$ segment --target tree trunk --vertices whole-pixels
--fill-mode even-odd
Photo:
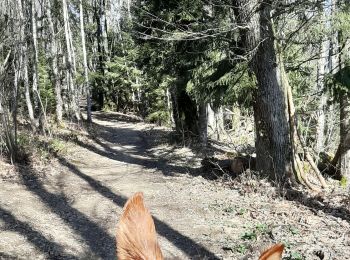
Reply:
[[[167,88],[166,91],[165,95],[166,95],[167,104],[167,108],[169,116],[169,122],[171,126],[174,126],[175,123],[174,118],[173,109],[173,105],[171,101],[171,96],[169,88]]]
[[[36,14],[35,7],[35,0],[31,0],[31,18],[32,32],[32,36],[34,56],[33,68],[32,69],[33,77],[32,84],[33,94],[34,108],[36,112],[40,109],[39,106],[39,101],[38,80],[38,62],[39,64],[38,57],[38,51],[37,30]]]
[[[41,124],[43,133],[45,134],[45,130],[47,125],[46,113],[43,105],[41,99],[40,94],[38,70],[39,62],[37,32],[36,8],[35,4],[36,0],[32,0],[31,5],[31,14],[32,34],[32,38],[33,46],[34,54],[33,52],[34,57],[33,61],[32,72],[33,76],[32,85],[34,104],[34,111],[38,116],[39,120],[39,124],[40,126]],[[40,112],[41,109],[41,114]]]
[[[22,71],[23,79],[25,90],[25,98],[28,111],[28,113],[32,128],[33,128],[34,131],[37,127],[38,126],[34,116],[34,112],[31,99],[29,83],[28,68],[28,59],[27,52],[28,48],[27,47],[27,43],[24,43],[24,45],[22,49],[23,53],[23,58]]]
[[[209,103],[207,106],[207,123],[209,130],[210,128],[209,133],[210,137],[216,139],[214,140],[220,141],[224,132],[224,120],[223,109],[222,107],[216,108],[213,109],[211,105]]]
[[[101,28],[100,27],[102,40],[103,46],[103,50],[105,57],[105,58],[108,62],[109,56],[108,40],[107,35],[107,26],[105,6],[106,5],[105,0],[100,0],[99,11],[100,24]]]
[[[208,133],[207,129],[208,123],[207,104],[208,103],[202,102],[199,106],[199,137],[201,144],[203,148],[206,148],[208,143]]]
[[[75,86],[74,79],[74,69],[73,57],[72,40],[70,32],[68,9],[66,0],[62,0],[62,5],[64,21],[64,25],[65,37],[66,44],[67,78],[67,83],[70,96],[69,98],[70,102],[70,109],[73,113],[75,117],[79,122],[80,118],[80,115],[78,103],[78,93]]]
[[[215,124],[216,134],[217,134],[216,138],[218,141],[222,140],[223,135],[225,131],[224,122],[224,118],[223,107],[221,106],[214,110],[215,116]]]
[[[0,97],[0,123],[1,123],[6,146],[9,154],[10,159],[12,164],[16,161],[17,157],[17,150],[16,139],[13,134],[12,130],[9,123],[9,113],[3,109],[2,103]]]
[[[214,133],[215,135],[216,129],[216,121],[215,112],[212,108],[210,104],[208,102],[207,107],[207,125],[208,125],[207,129],[209,137],[213,138]]]
[[[87,100],[87,119],[88,123],[91,123],[92,121],[91,110],[91,93],[88,75],[87,52],[86,54],[86,50],[85,36],[84,23],[84,18],[83,9],[82,0],[80,0],[79,4],[80,6],[80,20],[81,34],[81,38],[83,53],[84,74],[85,84],[85,89]]]
[[[17,1],[18,6],[20,22],[20,25],[19,32],[20,30],[21,48],[20,46],[21,51],[20,51],[22,58],[20,62],[20,69],[25,89],[25,98],[29,117],[32,128],[34,131],[37,127],[37,123],[34,116],[34,112],[32,103],[31,99],[29,83],[28,66],[28,44],[26,38],[26,33],[25,28],[26,20],[25,22],[24,12],[21,0]]]
[[[97,48],[99,64],[98,65],[98,69],[102,75],[105,75],[105,68],[106,54],[108,46],[107,41],[105,29],[105,21],[104,4],[104,0],[100,0],[95,2],[95,18],[97,30]],[[98,83],[100,86],[94,96],[96,96],[98,104],[100,109],[103,109],[105,101],[105,97],[104,93],[103,88],[100,87],[104,85],[104,80],[100,78],[98,81]]]
[[[17,128],[16,120],[17,102],[17,92],[19,71],[15,71],[13,92],[14,92],[13,98],[11,106],[12,111],[10,111],[3,106],[3,102],[5,90],[3,89],[5,88],[4,84],[7,80],[5,74],[9,75],[7,72],[5,73],[7,65],[11,55],[11,51],[9,51],[2,64],[0,62],[0,93],[2,93],[0,96],[0,129],[2,130],[0,134],[0,138],[4,141],[9,154],[10,160],[12,164],[16,161],[17,157],[17,136],[16,132]],[[11,113],[13,118],[13,126],[10,125],[10,117]]]
[[[177,81],[171,90],[171,95],[173,107],[173,111],[176,131],[183,134],[183,136],[190,137],[194,136],[199,137],[198,124],[198,111],[196,102],[190,97],[186,91],[186,86],[188,79],[186,74],[187,73],[183,71],[178,73],[178,79]]]
[[[58,63],[58,48],[55,30],[54,31],[54,27],[52,15],[51,0],[47,0],[47,6],[46,11],[47,15],[49,32],[51,37],[50,46],[50,63],[52,74],[52,80],[55,92],[56,110],[56,119],[58,124],[60,125],[62,124],[63,116],[63,104],[61,92],[61,87],[59,78]]]
[[[325,124],[327,100],[328,98],[326,93],[324,93],[324,77],[325,73],[328,73],[328,62],[327,55],[329,51],[329,41],[327,40],[321,44],[320,53],[320,57],[318,61],[318,66],[317,71],[318,71],[316,88],[317,92],[321,93],[320,96],[320,100],[318,105],[317,118],[316,135],[316,139],[315,150],[317,154],[324,150],[325,138]]]
[[[10,113],[12,113],[12,117],[14,134],[14,141],[17,147],[18,133],[18,125],[17,121],[18,109],[18,102],[19,90],[19,86],[20,72],[15,70],[14,77],[14,85],[13,89],[12,98],[11,104]]]
[[[348,82],[346,86],[345,86],[346,82],[339,82],[347,88],[347,91],[341,95],[339,102],[340,108],[340,142],[338,148],[334,157],[331,163],[336,169],[340,169],[341,172],[337,171],[335,177],[344,180],[347,187],[350,187],[350,94]],[[339,31],[336,38],[337,39],[333,39],[334,45],[338,47],[334,51],[338,59],[333,62],[332,66],[335,66],[337,61],[339,71],[336,72],[339,74],[339,78],[343,81],[347,76],[349,70],[347,60],[348,62],[350,56],[348,52],[343,50],[349,50],[350,46],[350,41]],[[342,49],[339,48],[340,44],[344,48]],[[335,166],[338,164],[338,167]]]
[[[340,145],[340,156],[339,160],[340,166],[340,172],[342,177],[345,178],[347,187],[350,187],[350,99],[349,95],[345,95],[341,98],[340,105]]]
[[[318,107],[317,115],[318,115],[317,121],[316,132],[316,140],[315,149],[317,154],[324,150],[325,140],[326,118],[327,105],[328,95],[324,92],[325,80],[325,74],[329,73],[331,64],[332,57],[330,56],[331,50],[331,44],[329,39],[325,39],[321,44],[320,49],[320,56],[318,60],[317,69],[317,76],[316,91],[321,93],[319,102]],[[331,27],[331,23],[330,18],[332,14],[332,6],[328,2],[324,3],[320,11],[324,20],[324,26],[329,30]]]
[[[261,3],[256,0],[235,0],[234,2],[236,19],[241,26],[248,26],[249,29],[241,29],[240,33],[245,47],[247,51],[252,52],[252,58],[250,64],[250,68],[254,73],[256,77],[258,86],[254,94],[254,114],[256,135],[257,170],[270,175],[270,177],[280,183],[284,181],[287,177],[286,173],[290,173],[292,166],[291,148],[288,123],[288,116],[286,104],[287,97],[286,92],[281,82],[280,67],[278,63],[274,40],[274,36],[271,16],[271,5],[267,3]]]
[[[340,102],[340,141],[335,155],[331,163],[335,170],[334,178],[339,179],[345,178],[346,184],[349,188],[350,184],[350,95],[349,93],[346,95],[342,95]],[[334,174],[332,171],[331,174]]]
[[[339,165],[341,177],[345,180],[347,187],[350,187],[350,92],[349,90],[341,96],[340,101],[340,135],[339,156]],[[350,70],[346,61],[348,61],[350,56],[348,52],[343,50],[349,50],[350,46],[350,41],[343,36],[341,32],[339,34],[339,39],[344,47],[344,49],[339,51],[339,69],[340,69],[338,73],[343,74],[340,78],[344,79],[347,75],[349,70]],[[349,86],[350,85],[345,86],[349,89]],[[346,82],[341,82],[344,84]]]

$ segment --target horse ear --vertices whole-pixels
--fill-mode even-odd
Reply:
[[[265,251],[260,255],[259,260],[278,260],[282,259],[282,255],[284,248],[284,244],[280,243],[277,244],[271,247]]]
[[[143,194],[140,191],[131,197],[126,203],[124,207],[124,211],[118,223],[116,241],[117,239],[117,255],[119,260],[144,259],[151,259],[162,260],[163,258],[162,253],[157,240],[157,236],[154,223],[151,215],[144,204]]]

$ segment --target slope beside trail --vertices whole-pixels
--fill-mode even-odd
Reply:
[[[265,196],[253,190],[260,188],[249,184],[251,180],[247,180],[247,185],[236,189],[206,179],[193,173],[199,171],[198,164],[199,158],[189,149],[172,147],[155,139],[168,135],[167,131],[160,128],[152,132],[150,125],[134,121],[115,113],[94,113],[94,120],[96,133],[82,140],[79,136],[72,141],[64,155],[57,154],[51,165],[42,167],[16,166],[17,176],[12,178],[4,177],[10,166],[3,166],[0,184],[0,259],[115,259],[115,232],[117,220],[128,197],[139,190],[145,194],[145,200],[154,218],[162,249],[166,259],[243,259],[255,259],[262,247],[277,241],[287,242],[289,246],[286,253],[295,252],[313,257],[308,259],[322,259],[317,257],[317,250],[321,250],[328,259],[350,259],[350,249],[349,234],[349,219],[329,213],[325,210],[319,212],[311,208],[292,201],[287,201],[277,196]]]

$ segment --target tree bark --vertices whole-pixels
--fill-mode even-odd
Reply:
[[[328,95],[324,92],[325,80],[325,74],[329,73],[331,64],[332,57],[330,56],[331,52],[331,43],[329,39],[325,39],[325,40],[321,42],[320,51],[319,57],[317,65],[317,77],[316,90],[320,93],[320,101],[319,101],[317,114],[316,139],[315,150],[317,154],[324,150],[325,140],[326,118],[327,105]],[[328,3],[324,3],[320,10],[322,13],[322,18],[324,21],[324,26],[329,30],[331,27],[331,23],[330,18],[332,14],[332,5]]]
[[[186,91],[186,85],[188,80],[188,76],[185,71],[180,71],[182,72],[178,72],[178,79],[171,90],[171,95],[173,107],[173,111],[175,126],[177,132],[182,134],[187,137],[192,137],[194,136],[199,137],[198,120],[198,111],[196,102],[190,97]]]
[[[106,33],[104,32],[105,28],[105,21],[104,4],[104,0],[100,0],[95,2],[95,18],[97,30],[96,35],[97,33],[97,48],[99,64],[98,65],[98,69],[102,75],[105,75],[105,68],[106,54],[108,46],[107,41],[106,43],[107,38],[105,37]],[[105,101],[105,97],[104,92],[101,87],[99,87],[96,94],[98,103],[100,109],[103,109]],[[104,80],[100,78],[98,84],[102,86],[104,85]]]
[[[207,107],[207,103],[203,102],[199,105],[199,137],[201,144],[203,148],[206,148],[208,143],[208,130],[207,132],[208,126],[208,118]]]
[[[350,91],[348,90],[340,97],[340,143],[335,158],[333,159],[334,163],[338,162],[340,171],[340,177],[345,180],[346,186],[350,188]],[[340,74],[339,78],[343,79],[348,76],[349,66],[346,62],[349,58],[349,53],[345,52],[344,50],[348,50],[350,47],[350,41],[344,38],[341,32],[339,34],[339,39],[344,47],[344,49],[339,51],[339,69],[338,74]],[[349,89],[349,85],[345,86]],[[345,82],[340,82],[345,85]]]
[[[328,69],[327,54],[329,51],[329,41],[327,40],[321,43],[320,53],[320,57],[318,61],[318,66],[317,71],[318,71],[316,88],[317,92],[321,93],[320,96],[320,100],[318,106],[317,116],[316,135],[316,139],[315,150],[317,154],[324,150],[325,138],[325,131],[326,121],[325,123],[326,116],[325,111],[326,113],[327,100],[328,98],[326,93],[324,93],[324,77],[325,73],[328,73]]]
[[[9,51],[4,60],[2,64],[0,64],[0,105],[0,128],[2,131],[0,134],[1,139],[5,142],[9,155],[10,160],[12,164],[16,161],[17,157],[17,137],[16,132],[17,128],[16,119],[17,96],[16,94],[12,103],[12,111],[10,111],[3,106],[4,94],[5,93],[4,88],[5,88],[4,84],[7,80],[5,76],[6,67],[11,55],[11,51]],[[19,75],[19,71],[15,71],[14,80],[14,87],[13,91],[16,92],[18,85],[17,80]],[[10,117],[11,113],[14,119],[12,127],[10,124]]]
[[[68,88],[70,91],[70,98],[69,96],[70,102],[70,109],[73,113],[75,117],[79,122],[80,119],[80,115],[78,103],[78,93],[75,86],[74,79],[74,70],[75,70],[73,60],[72,38],[70,32],[69,18],[68,11],[67,2],[66,0],[62,0],[62,5],[64,21],[64,25],[65,37],[66,44],[67,78],[67,82]]]
[[[340,142],[338,148],[334,157],[331,163],[336,170],[335,178],[342,179],[344,180],[347,187],[350,187],[350,96],[349,85],[346,85],[347,91],[340,96],[339,104],[340,106]],[[333,60],[332,66],[336,69],[340,79],[344,79],[347,75],[349,70],[348,64],[345,62],[349,60],[349,54],[346,50],[350,49],[350,42],[342,33],[342,31],[339,31],[336,38],[333,41],[334,46],[338,47],[333,50],[336,55],[337,60]],[[345,85],[345,82],[338,82],[341,84]],[[340,49],[339,46],[343,46],[343,49]],[[339,65],[336,67],[334,66]]]
[[[105,57],[106,60],[110,59],[109,58],[108,38],[107,37],[107,28],[106,11],[105,12],[106,6],[105,8],[106,3],[105,0],[100,0],[99,11],[100,24],[101,28],[100,27],[102,40],[103,46],[103,50]]]
[[[28,113],[29,119],[33,130],[34,130],[38,127],[37,123],[35,119],[33,107],[31,99],[29,83],[28,66],[28,43],[26,39],[25,22],[26,24],[24,13],[22,2],[23,1],[19,0],[17,2],[19,14],[20,24],[20,29],[19,27],[21,43],[20,51],[22,58],[20,62],[20,69],[22,77],[25,90],[25,97]]]
[[[39,63],[38,44],[37,28],[36,11],[35,0],[31,0],[31,13],[32,35],[32,39],[34,54],[33,52],[34,59],[33,57],[32,76],[32,87],[33,93],[34,109],[34,113],[36,113],[39,119],[39,125],[41,125],[43,133],[45,134],[46,130],[47,123],[46,114],[44,107],[41,100],[40,93],[39,79],[38,70]]]
[[[224,128],[224,119],[223,108],[221,107],[216,108],[212,108],[212,105],[208,104],[207,105],[207,123],[209,130],[210,128],[209,133],[210,137],[214,138],[215,140],[220,141],[225,131]]]
[[[87,56],[86,47],[85,35],[84,24],[84,18],[82,0],[80,0],[79,4],[80,8],[80,20],[81,34],[81,38],[83,53],[84,74],[85,86],[86,95],[87,99],[87,122],[90,123],[92,122],[91,103],[91,93],[89,81],[88,72]]]
[[[240,26],[248,26],[248,29],[241,29],[240,34],[247,52],[251,53],[250,68],[255,74],[257,81],[257,88],[254,94],[254,114],[256,135],[257,170],[269,175],[279,183],[283,183],[287,178],[291,171],[292,161],[290,140],[288,122],[288,116],[286,104],[287,97],[286,92],[281,82],[280,67],[278,63],[274,40],[274,34],[270,15],[272,11],[270,4],[265,2],[261,3],[256,0],[233,0],[236,20]]]
[[[51,37],[50,46],[50,63],[52,74],[52,80],[55,92],[56,110],[56,120],[59,125],[63,124],[62,123],[63,117],[63,102],[61,92],[61,87],[59,78],[58,63],[58,48],[56,34],[54,29],[54,25],[52,15],[51,0],[47,0],[47,6],[46,11],[48,23],[49,33]]]
[[[350,96],[349,85],[347,85],[347,90],[346,94],[342,95],[340,101],[340,142],[339,149],[340,153],[339,160],[340,172],[341,176],[345,181],[346,186],[350,188]],[[342,30],[338,34],[338,46],[340,43],[343,47],[343,49],[339,51],[339,57],[338,55],[339,62],[339,72],[344,75],[340,78],[345,78],[348,74],[349,68],[349,64],[345,61],[349,61],[350,55],[346,50],[350,50],[350,40],[344,36]]]
[[[346,179],[346,184],[349,188],[350,184],[350,99],[349,95],[346,95],[341,98],[340,105],[340,159],[339,157],[340,170],[341,176]]]
[[[34,107],[37,112],[39,109],[39,101],[38,80],[38,62],[39,64],[38,57],[38,51],[37,30],[36,14],[35,7],[35,0],[31,0],[31,16],[32,34],[33,48],[34,54],[33,52],[34,57],[33,68],[32,67],[33,78],[32,83],[33,95]]]
[[[169,88],[167,88],[165,92],[167,103],[167,108],[169,116],[169,122],[171,126],[174,126],[175,124],[173,112],[173,105],[171,101],[171,96]],[[138,91],[140,91],[139,89]]]

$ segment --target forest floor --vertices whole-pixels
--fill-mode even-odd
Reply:
[[[62,131],[59,137],[61,141],[55,144],[56,149],[50,150],[52,157],[47,163],[37,158],[25,165],[11,165],[0,160],[0,259],[115,259],[115,233],[118,217],[127,198],[137,191],[142,191],[154,218],[162,249],[166,259],[256,259],[262,249],[276,242],[286,243],[285,259],[350,259],[350,200],[348,195],[335,185],[321,194],[309,195],[305,192],[285,192],[283,196],[266,180],[251,174],[244,174],[234,180],[210,180],[200,167],[200,156],[193,150],[169,143],[170,130],[139,122],[134,118],[115,113],[94,113],[94,131]]]

